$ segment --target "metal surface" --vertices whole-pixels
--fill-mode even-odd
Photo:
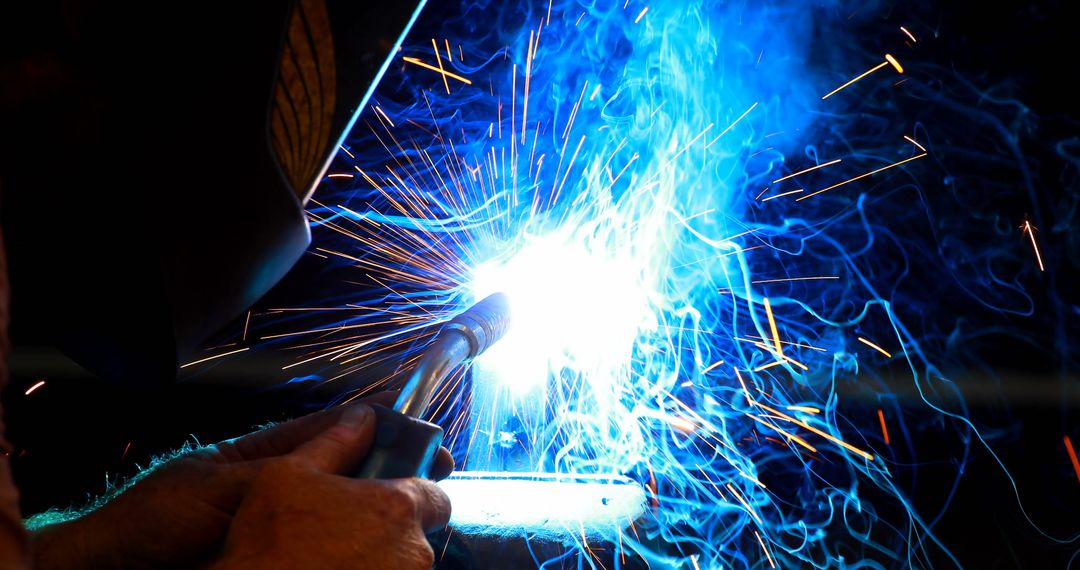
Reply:
[[[434,342],[425,351],[394,405],[395,410],[408,416],[419,417],[425,412],[439,382],[459,365],[478,356],[506,333],[510,322],[509,299],[503,294],[497,293],[487,297],[450,321],[440,332]]]

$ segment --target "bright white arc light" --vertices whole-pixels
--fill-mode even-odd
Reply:
[[[507,293],[511,304],[512,326],[507,335],[478,359],[476,364],[488,375],[493,375],[516,392],[523,393],[545,382],[552,373],[566,369],[586,374],[592,382],[610,380],[629,363],[636,340],[642,331],[656,328],[656,319],[650,307],[648,288],[644,286],[647,265],[633,256],[633,248],[615,248],[611,251],[591,251],[584,239],[576,239],[573,230],[532,238],[512,256],[483,264],[475,270],[472,285],[474,297],[479,299],[495,292]]]
[[[644,487],[625,477],[593,475],[558,475],[542,473],[499,473],[466,471],[453,474],[439,484],[451,499],[454,507],[450,522],[457,531],[467,535],[488,535],[499,536],[527,531],[534,537],[576,540],[582,534],[610,538],[644,515],[646,499]]]

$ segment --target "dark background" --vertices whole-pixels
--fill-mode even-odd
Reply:
[[[944,2],[929,6],[895,6],[888,21],[904,21],[924,42],[922,59],[938,61],[944,72],[953,71],[1023,102],[1037,118],[1032,129],[1024,129],[1018,142],[1035,177],[1044,218],[1040,229],[1049,271],[1025,280],[1036,307],[1032,317],[1007,316],[958,300],[950,310],[997,332],[981,337],[975,353],[957,350],[951,376],[966,399],[971,417],[1008,467],[1028,515],[1048,533],[1061,537],[1080,530],[1080,483],[1066,456],[1062,439],[1067,433],[1080,446],[1080,379],[1076,365],[1079,284],[1074,212],[1065,207],[1078,192],[1075,167],[1059,154],[1058,142],[1080,136],[1076,93],[1067,87],[1077,74],[1075,12],[1066,2]],[[3,395],[10,440],[15,446],[13,465],[27,515],[52,507],[76,506],[104,489],[104,481],[132,475],[152,457],[194,438],[205,443],[244,433],[255,425],[313,410],[364,384],[364,378],[350,378],[329,385],[283,384],[293,376],[280,371],[288,358],[271,350],[252,350],[242,357],[199,369],[171,387],[136,392],[97,381],[27,331],[34,327],[15,323],[11,384]],[[1009,479],[987,451],[973,440],[966,469],[950,505],[934,526],[938,536],[965,566],[975,568],[1064,568],[1080,544],[1059,545],[1039,534],[1025,519]],[[912,501],[932,520],[952,490],[957,455],[965,452],[947,434],[963,432],[962,426],[943,420],[936,426],[928,422],[911,435],[918,454],[911,466],[897,465],[898,478],[919,476]],[[336,277],[316,258],[308,256],[255,310],[306,303],[312,283]],[[1006,166],[994,174],[993,187],[1013,185],[1016,195],[999,196],[994,206],[1013,211],[1021,224],[1027,198],[1018,173]],[[956,158],[951,175],[987,176],[976,162]],[[240,342],[244,322],[242,316],[210,345]],[[901,401],[915,401],[907,378],[900,374],[891,387]],[[46,384],[28,396],[23,393],[42,378]],[[5,224],[32,223],[28,220],[5,216]],[[878,404],[867,401],[865,409],[872,413]]]

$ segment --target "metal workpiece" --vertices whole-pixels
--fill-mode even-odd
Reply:
[[[478,356],[506,334],[510,323],[509,299],[505,294],[497,293],[485,298],[447,323],[421,357],[394,405],[394,410],[411,417],[420,417],[427,409],[439,383],[459,365]]]

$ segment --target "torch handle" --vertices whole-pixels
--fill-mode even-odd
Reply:
[[[443,438],[443,430],[439,426],[395,411],[379,405],[372,405],[376,418],[376,434],[369,454],[355,473],[353,477],[367,479],[384,479],[418,477],[427,478]]]

